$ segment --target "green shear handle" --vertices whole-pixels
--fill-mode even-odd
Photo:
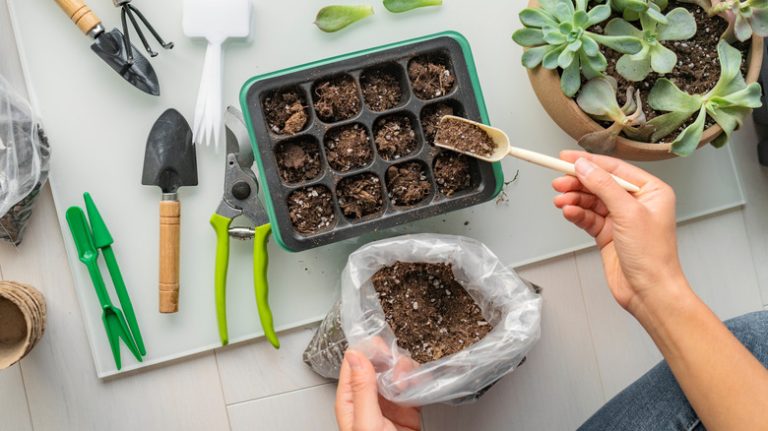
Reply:
[[[279,348],[280,344],[274,329],[272,313],[268,301],[268,254],[267,245],[271,230],[270,223],[255,227],[254,240],[254,285],[257,307],[261,324],[266,337],[275,348]],[[220,338],[223,345],[229,344],[226,311],[226,287],[229,258],[229,228],[233,219],[214,213],[210,221],[215,231],[217,238],[215,277],[215,296],[218,326]]]

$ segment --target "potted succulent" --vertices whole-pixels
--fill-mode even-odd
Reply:
[[[633,160],[656,160],[689,155],[708,142],[718,147],[726,144],[732,132],[741,125],[752,109],[760,106],[761,89],[757,83],[763,52],[763,36],[768,35],[768,0],[692,0],[688,2],[665,0],[530,0],[528,7],[519,14],[524,27],[513,34],[514,41],[526,48],[522,58],[534,90],[545,109],[557,124],[587,150]]]

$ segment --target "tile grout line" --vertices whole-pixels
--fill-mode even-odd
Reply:
[[[742,224],[747,241],[750,246],[750,254],[752,262],[752,270],[754,273],[755,279],[757,283],[758,293],[760,297],[762,305],[764,308],[768,309],[768,298],[763,297],[763,286],[761,286],[761,280],[760,275],[757,270],[758,265],[756,253],[754,251],[755,247],[759,247],[759,244],[753,244],[753,237],[750,232],[749,224],[747,220],[747,208],[742,208],[741,215]]]
[[[227,423],[228,429],[231,431],[232,429],[231,420],[229,414],[229,406],[227,402],[222,380],[218,358],[217,352],[215,349],[213,352],[214,360],[216,367],[217,375],[219,383],[219,386],[222,397],[222,401],[224,402],[225,412]]]
[[[247,403],[251,402],[258,401],[270,398],[274,398],[295,393],[328,385],[335,385],[335,382],[325,382],[327,383],[322,383],[305,387],[283,392],[268,395],[250,399],[246,400],[238,401],[227,405],[228,408],[238,406]]]

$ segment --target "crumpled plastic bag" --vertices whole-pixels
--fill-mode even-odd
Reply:
[[[37,195],[47,181],[50,154],[48,141],[40,125],[36,120],[28,101],[18,94],[2,76],[0,76],[0,240],[8,241],[16,245],[20,244]]]
[[[323,377],[337,378],[344,352],[348,346],[366,355],[376,367],[379,391],[385,398],[402,405],[418,406],[436,403],[463,403],[476,399],[503,376],[517,367],[539,338],[542,301],[541,296],[512,270],[508,268],[482,243],[466,237],[434,234],[418,234],[398,237],[368,244],[350,255],[341,280],[341,299],[326,317],[304,353],[304,361]],[[380,269],[397,261],[437,263],[451,262],[456,280],[463,285],[478,304],[485,319],[494,327],[484,338],[460,352],[420,365],[410,359],[409,353],[397,345],[395,335],[386,322],[384,314],[370,279]]]

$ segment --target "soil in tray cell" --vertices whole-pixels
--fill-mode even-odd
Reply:
[[[496,148],[493,139],[481,128],[475,125],[454,119],[450,118],[440,121],[434,141],[460,151],[474,154],[485,157],[491,156]]]
[[[363,217],[381,212],[384,206],[382,187],[381,181],[376,175],[369,173],[365,173],[345,178],[340,181],[336,190],[338,202],[341,209],[345,216],[351,219],[359,219]]]
[[[270,131],[276,134],[283,135],[293,135],[304,129],[308,122],[307,103],[301,90],[297,88],[290,88],[272,91],[263,99],[263,109]]]
[[[426,167],[422,162],[413,161],[391,166],[386,170],[386,183],[390,198],[393,204],[397,206],[407,206],[414,205],[422,201],[429,196],[432,190],[432,185],[427,176]]]
[[[334,210],[333,197],[330,191],[324,186],[318,185],[303,188],[293,191],[288,197],[287,202],[290,218],[295,230],[300,233],[305,235],[317,233],[332,228],[336,223]]]
[[[386,320],[396,336],[398,346],[408,351],[412,359],[420,363],[430,362],[460,351],[479,341],[491,331],[492,327],[484,318],[478,305],[461,284],[455,279],[451,264],[445,263],[441,264],[396,262],[392,265],[384,267],[375,273],[371,279],[374,288],[378,294]]]
[[[378,119],[375,123],[374,128],[374,139],[379,155],[386,160],[396,160],[406,156],[414,152],[417,148],[417,137],[413,127],[411,119],[407,115],[401,114],[397,114]]]
[[[414,93],[420,98],[427,100],[432,99],[446,95],[453,89],[455,82],[455,77],[450,67],[448,59],[440,55],[426,55],[413,58],[408,65],[408,75],[412,85]]]
[[[322,172],[321,167],[320,150],[319,145],[315,139],[311,137],[301,137],[283,142],[276,147],[275,154],[280,176],[284,182],[291,184],[312,180],[318,177]]]
[[[399,105],[402,99],[402,88],[396,66],[390,65],[388,66],[375,68],[364,71],[361,76],[361,83],[362,91],[366,104],[372,111],[381,112],[395,107]]]
[[[359,98],[357,85],[352,77],[348,75],[342,75],[317,82],[313,87],[314,99],[314,107],[317,114],[321,120],[327,123],[337,122],[351,118],[357,115],[361,110],[361,102]]]
[[[442,102],[429,105],[422,110],[421,117],[422,127],[424,131],[426,142],[430,145],[434,145],[434,140],[440,120],[444,115],[459,115],[451,104]]]
[[[440,192],[445,196],[450,197],[459,192],[472,188],[471,161],[468,156],[453,152],[448,150],[444,150],[436,157],[433,169],[435,181]]]
[[[335,170],[341,172],[346,172],[355,169],[364,167],[370,164],[373,160],[374,155],[367,130],[361,124],[352,124],[331,129],[325,136],[325,147],[326,157],[330,166]]]

